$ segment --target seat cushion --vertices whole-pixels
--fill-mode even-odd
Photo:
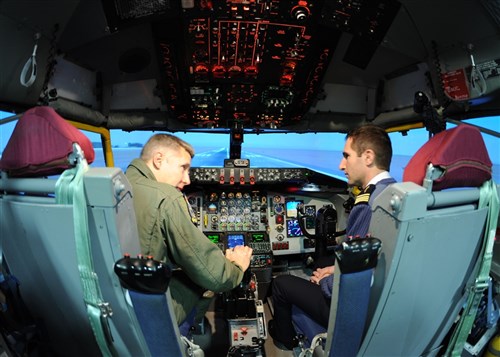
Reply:
[[[436,134],[415,153],[404,170],[403,181],[412,181],[422,186],[427,167],[429,163],[439,167],[444,170],[444,174],[435,180],[433,186],[433,190],[441,190],[446,188],[459,187],[478,187],[491,178],[492,166],[485,144],[479,129],[469,125],[463,124],[453,128]]]
[[[68,160],[68,156],[73,150],[73,143],[78,143],[82,149],[86,159],[89,164],[93,162],[95,155],[91,142],[82,132],[64,119],[51,107],[42,106],[30,109],[24,113],[17,123],[0,160],[0,169],[7,172],[10,177],[39,177],[59,174],[71,166]]]

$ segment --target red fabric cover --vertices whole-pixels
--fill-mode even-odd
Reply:
[[[492,164],[490,159],[480,131],[475,127],[463,124],[453,128],[439,133],[434,136],[418,150],[409,162],[404,171],[403,177],[403,181],[412,181],[422,186],[428,164],[431,163],[435,166],[438,166],[445,170],[444,175],[440,178],[435,180],[433,186],[433,190],[441,190],[446,188],[459,187],[478,187],[491,178],[491,172]]]
[[[7,172],[10,177],[23,177],[46,176],[60,174],[66,169],[71,167],[67,159],[68,155],[73,151],[72,145],[75,141],[80,145],[89,164],[94,160],[95,154],[90,140],[78,129],[65,120],[51,107],[36,107],[26,111],[19,120],[5,149],[0,160],[0,169]]]

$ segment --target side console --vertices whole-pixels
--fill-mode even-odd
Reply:
[[[267,336],[267,325],[262,301],[258,295],[258,282],[256,276],[248,269],[241,284],[236,288],[229,292],[223,294],[224,300],[224,309],[225,315],[228,320],[230,345],[234,347],[243,346],[252,346],[257,349],[261,349]]]

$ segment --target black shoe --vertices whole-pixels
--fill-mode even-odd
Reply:
[[[296,347],[298,346],[298,342],[296,338],[292,338],[291,341],[285,342],[283,342],[277,339],[276,328],[272,319],[268,323],[268,332],[271,337],[272,337],[274,345],[278,348],[282,350],[291,351]]]

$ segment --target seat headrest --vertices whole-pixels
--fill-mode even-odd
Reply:
[[[30,109],[24,113],[17,123],[0,160],[0,169],[8,173],[9,177],[30,177],[56,175],[71,167],[68,156],[73,150],[73,143],[78,143],[84,153],[86,159],[89,164],[93,162],[95,155],[91,142],[83,133],[64,119],[51,107],[42,106]]]
[[[491,178],[492,168],[492,163],[490,159],[483,138],[478,128],[469,125],[463,124],[454,128],[446,130],[435,135],[419,149],[411,159],[405,169],[403,175],[403,181],[412,181],[422,186],[428,164],[439,167],[444,171],[443,175],[436,179],[433,184],[433,190],[441,190],[446,188],[461,187],[478,187]]]

